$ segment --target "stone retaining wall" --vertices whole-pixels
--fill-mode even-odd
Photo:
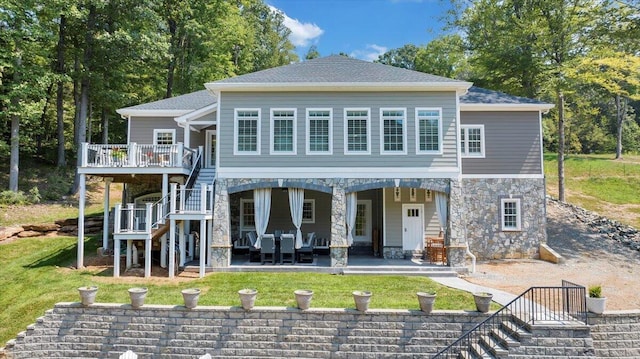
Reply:
[[[588,321],[591,326],[591,334],[597,358],[640,358],[640,310],[628,310],[626,311],[609,311],[602,315],[589,314]]]

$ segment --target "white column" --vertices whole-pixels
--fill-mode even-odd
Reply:
[[[80,174],[79,185],[80,196],[79,197],[79,203],[78,226],[78,234],[77,257],[77,268],[79,269],[84,268],[84,234],[85,230],[84,225],[85,198],[86,194],[86,174]],[[83,147],[86,148],[86,145]]]
[[[114,260],[113,273],[114,277],[119,277],[120,275],[120,240],[114,238]]]
[[[102,244],[103,252],[107,250],[109,245],[109,217],[110,201],[109,203],[110,195],[110,185],[113,179],[114,178],[107,177],[105,179],[104,202],[103,225],[103,239]]]
[[[132,266],[132,240],[127,240],[126,243],[126,269],[130,269]]]
[[[144,241],[145,245],[145,272],[144,276],[147,278],[151,276],[151,253],[152,241],[151,226],[153,214],[153,208],[151,203],[146,203],[146,230],[148,234],[148,238]]]
[[[206,252],[206,245],[208,236],[207,235],[207,221],[201,219],[200,224],[200,241],[199,272],[199,276],[200,278],[204,277],[205,273],[205,268],[206,260],[205,262]]]
[[[175,228],[175,224],[176,224],[174,219],[170,219],[169,242],[169,278],[174,278],[175,268],[175,237],[176,233]]]
[[[184,266],[185,262],[186,247],[185,242],[185,220],[182,220],[179,224],[179,264],[180,266]]]
[[[162,177],[162,195],[163,201],[162,206],[163,210],[167,211],[169,204],[167,196],[169,192],[169,179],[168,174],[164,173]],[[167,268],[167,248],[166,244],[167,240],[167,235],[165,234],[160,237],[161,250],[160,259],[160,264],[162,268]]]

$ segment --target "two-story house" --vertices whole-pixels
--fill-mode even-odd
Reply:
[[[152,249],[159,249],[159,260],[173,277],[176,267],[198,258],[201,276],[207,268],[225,268],[231,266],[233,244],[254,232],[259,240],[265,234],[282,231],[294,233],[298,247],[309,232],[328,246],[331,267],[347,267],[350,254],[403,258],[424,250],[426,236],[445,235],[448,265],[462,269],[470,253],[480,259],[537,256],[540,243],[546,242],[545,211],[545,186],[543,173],[541,116],[554,105],[475,87],[465,82],[339,56],[329,56],[204,84],[207,90],[117,110],[128,123],[128,144],[116,145],[82,145],[80,218],[83,214],[86,175],[102,176],[108,182],[125,182],[123,204],[115,206],[114,253],[120,253],[121,241],[126,241],[128,267],[134,241],[144,241],[146,275],[150,274]],[[82,264],[83,228],[79,230],[78,263]],[[108,248],[110,235],[105,228],[103,247]],[[110,207],[107,190],[105,196],[105,218]],[[113,272],[119,275],[119,258]]]

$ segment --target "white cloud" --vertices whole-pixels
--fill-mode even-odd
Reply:
[[[269,5],[270,9],[275,12],[281,12],[284,18],[284,25],[291,30],[291,34],[289,35],[289,39],[292,43],[296,47],[309,45],[310,42],[320,37],[325,32],[319,26],[313,23],[306,23],[302,22],[297,19],[293,19],[281,10]]]
[[[374,44],[368,44],[364,50],[355,50],[349,54],[351,56],[360,59],[372,62],[372,61],[377,60],[379,56],[387,52],[388,48],[386,47]]]

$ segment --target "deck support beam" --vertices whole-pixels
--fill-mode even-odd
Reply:
[[[114,178],[108,177],[105,178],[104,197],[104,201],[103,224],[103,232],[102,249],[103,253],[108,249],[109,245],[109,221],[110,199],[110,185]]]
[[[84,236],[85,230],[84,226],[85,208],[86,186],[86,174],[80,174],[79,183],[79,189],[80,193],[79,200],[78,228],[77,258],[77,268],[80,269],[84,268]]]

